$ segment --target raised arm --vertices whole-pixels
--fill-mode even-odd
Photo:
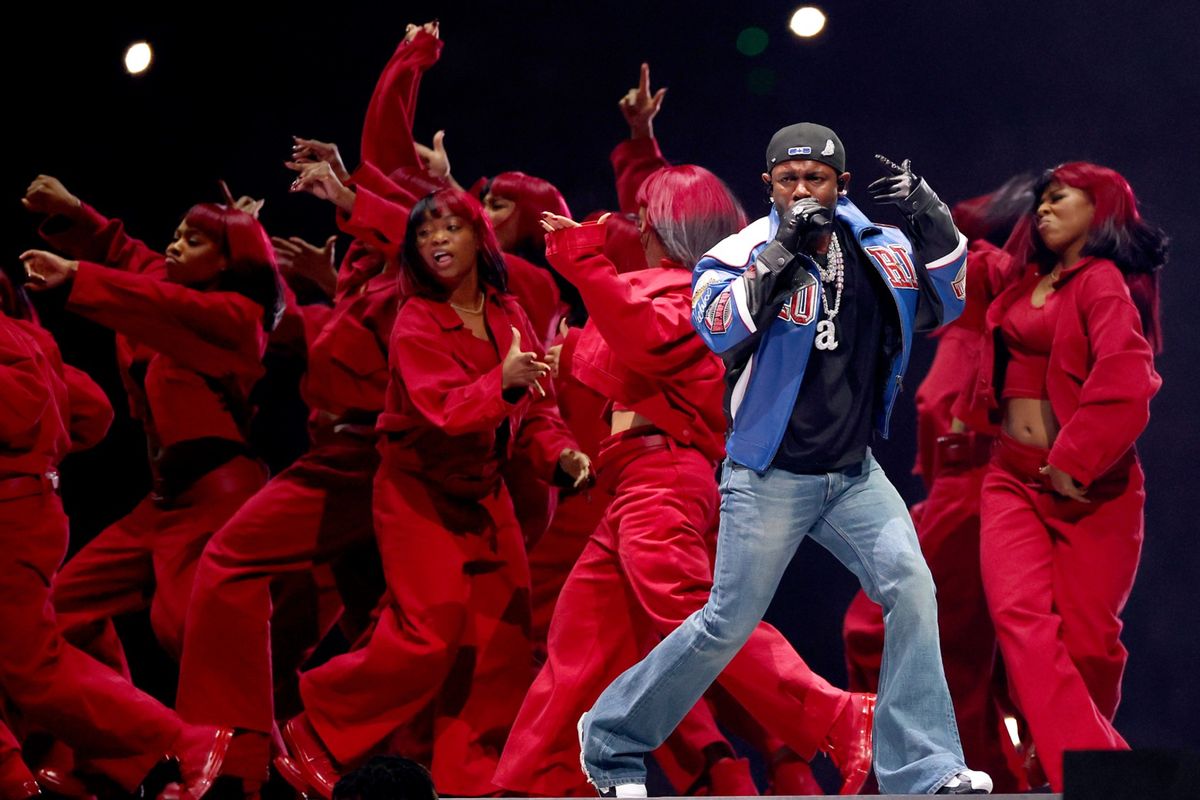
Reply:
[[[420,26],[408,24],[405,36],[381,74],[370,101],[362,129],[361,159],[374,165],[386,175],[400,168],[422,168],[422,163],[414,143],[412,131],[420,80],[424,72],[438,60],[443,46],[439,36],[439,23],[435,21]]]
[[[649,64],[642,63],[638,87],[629,89],[619,102],[619,107],[630,129],[630,138],[617,145],[610,156],[615,176],[620,212],[632,215],[637,212],[636,196],[642,182],[657,169],[668,166],[667,160],[663,157],[653,133],[653,120],[660,111],[666,91],[665,87],[652,92],[650,86]]]
[[[29,212],[47,215],[39,228],[39,233],[50,245],[74,258],[87,260],[132,272],[153,274],[159,277],[165,276],[164,256],[127,234],[121,221],[108,219],[67,190],[57,178],[47,175],[38,175],[28,188],[22,204]]]
[[[951,322],[961,314],[966,296],[966,274],[967,240],[955,226],[949,209],[923,179],[915,175],[908,158],[898,165],[881,155],[876,155],[889,174],[871,183],[867,190],[876,202],[896,205],[902,213],[907,233],[913,244],[917,260],[915,265],[921,285],[921,296],[916,319],[916,330],[929,330]]]

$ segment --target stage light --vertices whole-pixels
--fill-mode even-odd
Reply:
[[[756,56],[764,52],[768,44],[768,35],[766,31],[757,27],[748,27],[740,32],[737,38],[736,47],[745,56]]]
[[[127,50],[124,57],[124,62],[127,72],[132,75],[137,75],[146,71],[152,60],[153,54],[150,45],[142,40],[131,45]]]
[[[816,36],[824,29],[826,22],[826,15],[819,8],[812,6],[802,6],[794,12],[789,23],[790,30],[799,37],[808,38]]]

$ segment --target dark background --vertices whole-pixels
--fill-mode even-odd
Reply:
[[[273,13],[225,4],[159,6],[148,15],[126,9],[81,14],[54,3],[25,7],[22,25],[8,25],[3,52],[7,106],[3,258],[37,244],[33,223],[16,202],[38,172],[56,175],[73,191],[159,248],[192,202],[217,199],[216,179],[226,178],[235,192],[268,198],[262,219],[270,232],[321,241],[334,230],[329,207],[310,197],[287,195],[290,134],[337,141],[351,167],[356,163],[360,122],[375,81],[408,23],[440,17],[446,47],[442,60],[425,78],[415,127],[420,141],[444,127],[455,174],[465,185],[483,175],[516,168],[545,177],[560,186],[577,216],[616,204],[607,153],[627,132],[615,102],[636,80],[639,62],[650,61],[654,86],[671,87],[655,129],[668,159],[705,165],[726,179],[754,217],[766,210],[762,152],[774,129],[805,118],[833,126],[848,148],[852,198],[863,204],[865,184],[877,176],[870,154],[908,159],[950,203],[989,190],[1012,174],[1083,158],[1116,168],[1130,180],[1148,217],[1173,235],[1172,259],[1163,276],[1166,350],[1157,363],[1165,382],[1140,446],[1148,481],[1145,546],[1137,584],[1127,608],[1124,640],[1132,653],[1117,725],[1135,747],[1200,747],[1200,614],[1194,591],[1200,572],[1196,525],[1197,371],[1198,232],[1192,204],[1200,181],[1200,72],[1194,46],[1200,7],[1194,0],[1159,2],[828,2],[829,28],[815,41],[799,41],[785,30],[792,3],[339,3],[308,11],[296,4]],[[842,684],[841,613],[856,587],[851,576],[818,548],[805,544],[770,614],[819,672]],[[120,419],[104,445],[67,463],[65,495],[77,546],[131,507],[147,488],[143,446],[137,426]],[[111,363],[111,335],[58,313],[52,296],[43,309],[68,359],[93,371],[122,411],[124,402]],[[896,409],[893,439],[876,450],[908,500],[920,499],[920,485],[911,475],[914,418],[910,393]],[[157,58],[148,75],[128,77],[120,64],[124,48],[137,38],[151,41]],[[169,693],[169,665],[149,652],[136,654],[135,673]],[[751,58],[734,46],[740,32],[751,25],[767,31],[768,47]],[[929,345],[921,344],[907,385],[915,386],[929,360]],[[135,640],[145,639],[136,619],[123,628]]]

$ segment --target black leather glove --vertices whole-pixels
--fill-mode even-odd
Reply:
[[[906,159],[899,166],[884,156],[876,154],[876,158],[891,174],[877,180],[868,186],[868,192],[875,202],[895,204],[908,217],[915,217],[938,201],[937,196],[923,179],[913,173],[910,160]]]
[[[833,217],[832,212],[812,198],[803,198],[794,204],[792,208],[780,215],[780,222],[775,238],[758,256],[756,261],[761,268],[778,275],[792,260],[794,255],[814,239],[829,231]]]

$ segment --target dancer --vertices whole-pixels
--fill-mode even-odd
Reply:
[[[695,268],[691,321],[706,342],[726,359],[730,429],[721,484],[721,519],[712,592],[707,602],[640,662],[611,684],[578,723],[584,767],[598,789],[632,797],[645,791],[643,753],[658,746],[754,631],[800,541],[810,534],[839,558],[884,608],[888,632],[875,726],[875,770],[882,790],[891,793],[961,793],[990,791],[990,779],[965,768],[938,651],[933,585],[903,503],[869,452],[872,424],[884,434],[907,362],[913,328],[949,322],[962,311],[966,245],[937,196],[909,167],[889,164],[890,175],[870,185],[874,199],[900,205],[910,235],[872,224],[844,195],[850,179],[841,142],[830,128],[803,122],[778,130],[767,147],[765,182],[774,205],[771,214],[717,245]]]
[[[998,441],[983,483],[981,506],[981,558],[983,585],[1016,702],[1027,720],[1042,765],[1054,791],[1062,791],[1062,756],[1070,749],[1128,749],[1113,725],[1127,653],[1120,641],[1120,615],[1133,585],[1143,537],[1144,477],[1133,445],[1149,419],[1149,402],[1162,384],[1153,363],[1161,339],[1158,309],[1158,272],[1165,260],[1166,236],[1141,218],[1131,186],[1115,170],[1093,164],[1073,161],[1046,172],[1035,189],[1035,208],[1018,227],[1009,257],[993,258],[996,295],[988,310],[978,373],[954,411],[976,430],[998,430]]]
[[[179,758],[186,796],[203,797],[219,771],[231,737],[230,731],[184,724],[177,715],[97,661],[63,640],[50,598],[51,581],[68,548],[69,528],[58,493],[58,464],[69,451],[90,448],[105,436],[113,415],[104,393],[81,371],[64,365],[53,338],[36,324],[0,313],[0,613],[0,689],[27,722],[100,759],[113,759],[108,775],[127,791],[134,791],[151,768],[167,753]],[[69,282],[75,270],[74,263],[37,250],[22,254],[29,284],[38,291]],[[0,786],[6,793],[17,788],[36,796],[38,787],[22,780],[20,787]],[[4,294],[19,294],[6,270]],[[46,780],[46,789],[58,788],[54,781]]]
[[[539,353],[521,348],[535,337],[520,306],[505,291],[504,264],[483,210],[469,194],[445,188],[424,199],[413,209],[404,240],[404,300],[388,345],[392,377],[379,420],[381,463],[374,486],[375,525],[390,596],[367,643],[303,675],[300,687],[306,712],[287,723],[283,736],[309,790],[329,797],[340,765],[354,766],[396,730],[412,724],[431,705],[434,711],[432,774],[445,794],[480,795],[496,791],[491,779],[499,752],[528,683],[531,653],[528,635],[528,574],[519,527],[501,477],[504,463],[521,452],[543,480],[579,485],[589,477],[589,461],[570,441],[543,380],[549,372]]]
[[[49,215],[40,231],[47,240],[82,260],[68,260],[45,251],[29,251],[26,262],[51,265],[71,285],[66,308],[122,334],[118,351],[134,415],[144,421],[154,479],[154,490],[128,515],[109,526],[80,550],[55,578],[54,604],[67,638],[128,675],[111,617],[150,606],[151,625],[166,651],[178,659],[196,564],[207,540],[266,480],[265,468],[250,453],[245,432],[251,412],[247,397],[262,372],[261,357],[282,307],[281,284],[265,232],[250,215],[227,206],[205,203],[189,209],[163,256],[128,236],[120,222],[106,219],[81,202],[53,177],[39,176],[24,199],[29,210]]]

